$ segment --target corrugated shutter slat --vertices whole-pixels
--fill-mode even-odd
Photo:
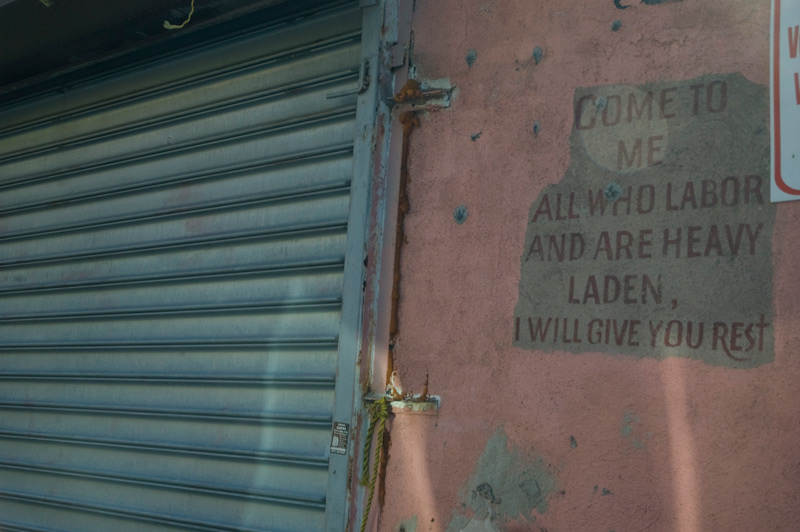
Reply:
[[[7,531],[140,532],[168,530],[264,530],[308,532],[325,529],[330,431],[333,415],[357,97],[327,99],[324,95],[353,87],[359,77],[361,13],[356,5],[325,8],[313,17],[221,40],[54,94],[0,109],[0,528]]]

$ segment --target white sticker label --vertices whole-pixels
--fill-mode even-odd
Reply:
[[[349,423],[334,422],[332,430],[331,449],[331,453],[334,453],[344,455],[347,453],[347,446],[349,431]]]

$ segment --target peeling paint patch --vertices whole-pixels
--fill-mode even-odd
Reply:
[[[635,425],[641,425],[639,418],[627,410],[623,415],[623,420],[620,428],[620,432],[623,437],[631,441],[635,448],[640,449],[644,447],[644,444],[638,436],[634,434]],[[648,439],[650,436],[648,432]]]
[[[620,431],[623,437],[630,437],[632,434],[634,429],[633,425],[634,423],[639,424],[640,422],[639,418],[629,411],[625,411],[623,415],[623,421],[620,428]]]
[[[499,530],[492,522],[492,517],[488,515],[485,519],[477,520],[473,519],[469,521],[465,527],[460,529],[459,532],[499,532]]]
[[[493,531],[497,529],[493,523],[521,519],[531,521],[535,520],[534,510],[539,513],[547,512],[548,505],[547,497],[556,491],[556,479],[549,470],[543,458],[532,451],[527,452],[517,448],[509,448],[507,436],[503,428],[498,428],[487,443],[485,450],[478,460],[472,476],[460,490],[459,497],[462,502],[462,512],[454,516],[447,531],[452,532]]]

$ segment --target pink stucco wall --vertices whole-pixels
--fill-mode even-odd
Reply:
[[[529,210],[545,186],[558,182],[569,166],[574,94],[577,87],[687,80],[707,74],[740,73],[751,82],[768,86],[770,0],[686,0],[653,5],[621,0],[632,7],[620,11],[611,0],[417,0],[413,19],[415,68],[418,79],[448,78],[458,89],[450,109],[422,114],[410,144],[410,210],[406,217],[396,366],[406,391],[420,391],[429,372],[429,392],[443,398],[438,416],[396,413],[391,422],[391,448],[379,531],[487,530],[569,532],[623,532],[800,531],[800,283],[798,279],[800,202],[779,204],[772,237],[775,361],[748,370],[722,367],[684,358],[653,359],[618,354],[542,352],[512,346],[512,331]],[[525,469],[540,475],[527,505],[511,483],[491,481],[497,516],[487,523],[476,509],[476,485]],[[455,224],[452,210],[463,203],[470,213],[465,224]],[[470,49],[478,54],[471,68],[464,59]],[[538,65],[531,54],[537,45],[544,51]]]

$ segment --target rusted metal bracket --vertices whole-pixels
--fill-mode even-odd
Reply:
[[[408,413],[432,415],[437,415],[441,404],[441,397],[434,395],[428,395],[423,399],[418,395],[404,398],[400,400],[393,400],[389,403],[393,413]],[[365,403],[370,404],[384,397],[392,397],[389,395],[384,396],[370,395],[365,395],[363,399]]]
[[[392,97],[386,99],[390,105],[399,107],[402,106],[409,108],[406,110],[422,110],[446,108],[450,106],[450,102],[455,86],[451,86],[448,82],[436,81],[435,85],[447,85],[445,86],[428,86],[424,88],[417,80],[409,79],[397,93]]]

